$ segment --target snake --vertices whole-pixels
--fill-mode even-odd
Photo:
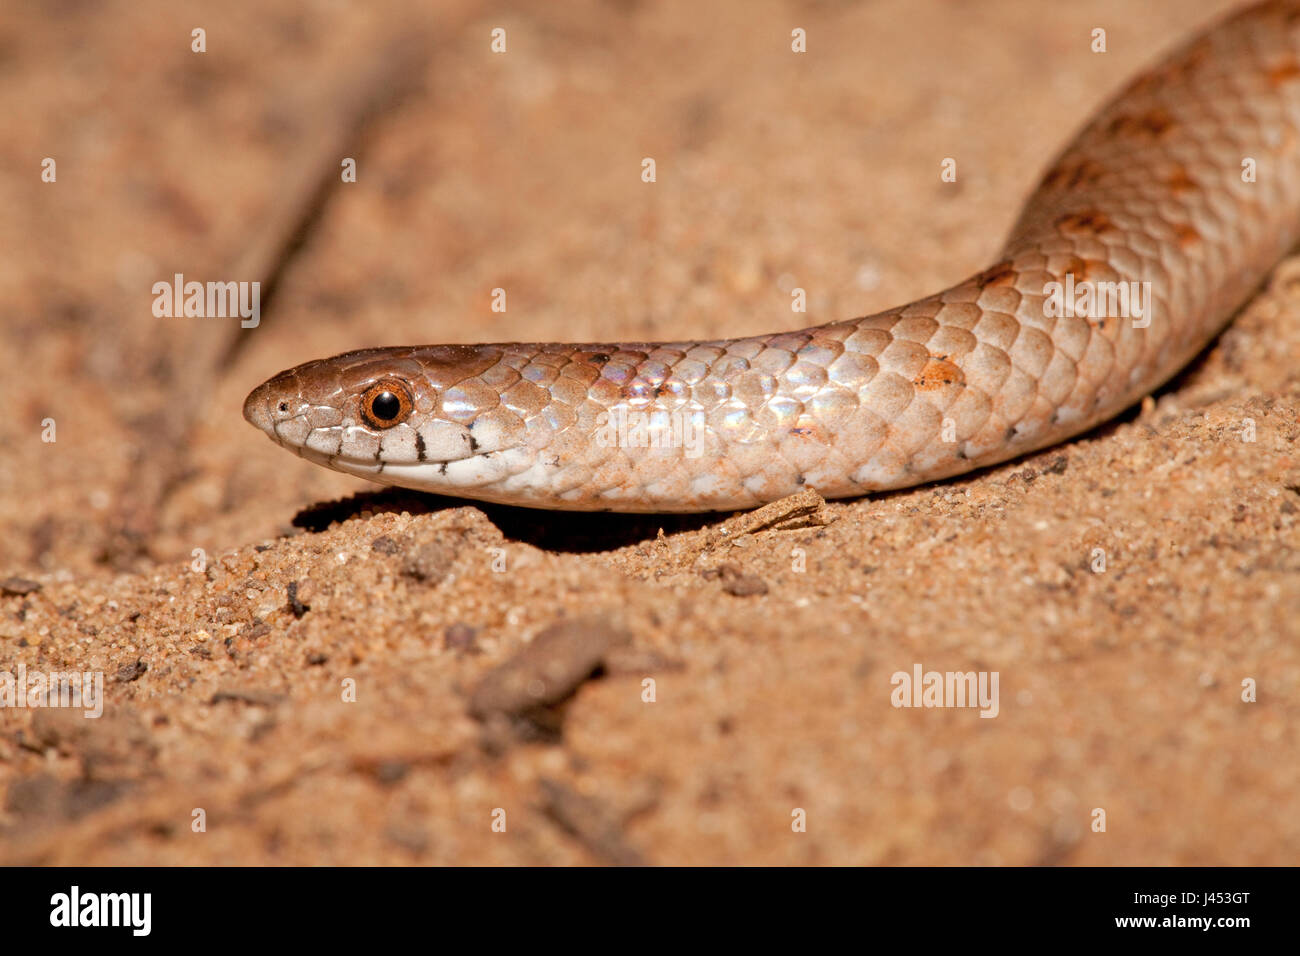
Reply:
[[[1300,224],[1300,0],[1269,0],[1229,16],[1190,39],[1103,105],[1041,176],[992,266],[946,290],[870,316],[752,337],[676,342],[458,344],[368,348],[298,365],[270,378],[247,395],[243,416],[274,441],[309,461],[374,482],[481,501],[546,509],[664,513],[744,510],[811,489],[827,499],[853,497],[940,480],[1013,459],[1072,438],[1120,414],[1169,380],[1213,340],[1297,241]]]

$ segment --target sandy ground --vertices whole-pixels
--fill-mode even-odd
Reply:
[[[1037,176],[1091,110],[1144,64],[1231,3],[1181,2],[650,3],[633,0],[495,7],[450,2],[423,16],[373,4],[233,2],[199,15],[167,2],[32,3],[0,9],[0,369],[0,671],[102,671],[106,701],[99,720],[66,709],[0,708],[0,863],[1290,864],[1300,851],[1300,259],[1286,263],[1193,368],[1123,419],[1059,449],[935,486],[826,506],[810,521],[751,530],[743,518],[576,516],[494,508],[375,488],[288,456],[241,421],[244,393],[282,367],[354,347],[419,342],[696,337],[763,332],[790,324],[789,287],[809,290],[809,323],[858,315],[934,291],[987,265]],[[229,319],[155,318],[151,285],[175,274],[275,284],[256,330]],[[998,672],[999,713],[891,706],[891,674],[923,670]],[[357,183],[338,183],[341,157],[358,159]],[[958,183],[939,182],[941,158],[958,159]],[[1107,28],[1109,52],[1090,53],[1089,32]],[[808,53],[790,53],[793,28],[807,30]],[[504,56],[488,47],[495,26],[507,29]],[[645,156],[657,160],[657,183],[640,182]],[[40,181],[42,158],[57,160],[57,182]],[[206,29],[207,53],[190,51],[193,28]],[[489,309],[495,287],[507,289],[507,312]]]

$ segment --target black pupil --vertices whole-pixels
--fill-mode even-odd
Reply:
[[[401,410],[401,402],[397,395],[389,391],[383,391],[374,397],[371,407],[372,414],[378,419],[388,421],[396,418]]]

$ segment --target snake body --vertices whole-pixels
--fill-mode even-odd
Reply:
[[[1300,231],[1300,0],[1277,0],[1249,8],[1200,34],[1133,82],[1098,113],[1053,163],[1027,202],[994,265],[945,291],[875,315],[808,328],[736,339],[661,343],[445,345],[365,349],[297,366],[258,386],[245,401],[244,416],[277,442],[320,464],[386,484],[537,508],[655,512],[709,511],[751,508],[811,487],[829,499],[914,485],[994,464],[1074,436],[1117,414],[1171,377],[1211,340],[1295,241]]]

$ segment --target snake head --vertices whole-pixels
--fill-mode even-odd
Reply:
[[[388,348],[357,351],[311,362],[284,371],[255,388],[244,402],[244,418],[279,444],[318,464],[376,481],[453,494],[467,485],[482,484],[497,468],[484,466],[497,453],[523,444],[524,420],[502,407],[499,392],[480,377],[500,362],[500,348],[480,346],[432,346],[419,348]]]

